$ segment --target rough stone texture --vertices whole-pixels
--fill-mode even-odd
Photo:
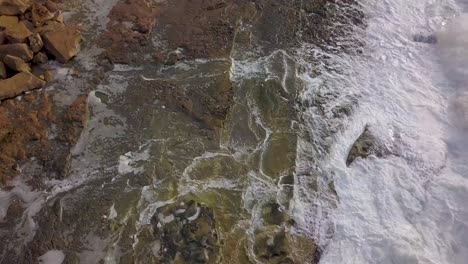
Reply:
[[[355,142],[352,147],[349,153],[346,162],[347,167],[358,158],[366,158],[371,155],[376,155],[377,157],[381,157],[387,152],[385,146],[378,141],[370,130],[368,125],[366,126],[363,132]]]
[[[30,1],[26,0],[0,0],[0,15],[18,15],[23,13],[28,9],[30,5]]]
[[[5,66],[3,62],[0,62],[0,78],[3,79],[7,78],[7,75]]]
[[[26,27],[24,23],[20,23],[17,16],[7,16],[3,15],[5,16],[0,16],[0,27],[4,28],[5,29],[3,35],[4,33],[5,38],[11,43],[21,43],[25,42],[26,38],[31,34],[31,31]]]
[[[145,44],[148,40],[155,24],[159,11],[149,2],[145,0],[130,0],[128,1],[121,1],[113,7],[109,15],[110,20],[107,26],[107,32],[104,33],[100,39],[100,43],[106,50],[106,56],[111,62],[118,63],[128,63],[132,60],[130,51],[128,52],[129,49],[138,50],[142,44]]]
[[[21,72],[8,79],[2,80],[0,82],[0,101],[5,99],[14,97],[26,91],[43,87],[46,83],[30,73],[25,72]]]
[[[49,10],[45,6],[37,4],[35,4],[32,6],[31,13],[32,23],[37,27],[42,25],[45,22],[52,19],[54,16],[53,14],[49,12]]]
[[[30,49],[27,44],[22,43],[19,43],[15,44],[10,44],[0,45],[0,58],[2,58],[6,56],[6,55],[10,55],[18,57],[25,61],[30,61],[33,57],[33,53]]]
[[[24,62],[21,58],[14,56],[8,55],[3,58],[3,61],[7,67],[17,72],[29,72],[32,70],[31,69],[28,64]]]
[[[36,34],[33,34],[28,37],[29,43],[29,45],[31,49],[34,53],[36,53],[40,51],[44,45],[44,44],[41,37],[38,33],[34,33]]]
[[[76,29],[71,27],[66,27],[62,30],[48,32],[43,35],[44,39],[45,47],[50,53],[54,55],[57,60],[62,63],[65,63],[76,55],[80,50],[80,44],[81,36],[80,32]]]
[[[42,64],[47,62],[48,60],[48,59],[47,55],[42,52],[38,52],[35,56],[34,54],[33,63],[38,64]]]

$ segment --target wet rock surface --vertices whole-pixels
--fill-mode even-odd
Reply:
[[[369,126],[366,126],[363,132],[359,137],[354,143],[351,148],[346,161],[346,165],[349,166],[358,158],[362,158],[364,159],[371,155],[374,155],[380,158],[385,155],[389,154],[389,151],[385,145],[375,137],[371,130]]]
[[[296,49],[306,42],[327,46],[340,32],[324,32],[339,8],[333,1],[318,1],[312,5],[299,1],[160,1],[128,0],[108,2],[97,9],[92,1],[49,2],[28,7],[24,17],[31,23],[24,23],[31,32],[25,43],[15,44],[15,54],[8,48],[0,49],[0,56],[12,55],[32,64],[32,72],[41,64],[50,65],[50,60],[67,61],[81,51],[77,58],[57,71],[57,80],[48,83],[52,88],[52,94],[34,91],[18,100],[3,100],[0,110],[0,142],[10,149],[0,160],[6,164],[3,179],[10,190],[24,190],[30,198],[8,196],[8,215],[1,224],[0,237],[12,242],[0,246],[6,261],[31,264],[49,251],[57,250],[65,254],[64,263],[245,263],[318,263],[322,249],[294,218],[292,202],[297,185],[298,143],[303,135],[300,127],[299,96],[304,87],[295,74],[302,70],[295,56]],[[64,5],[75,12],[70,20],[83,24],[85,41],[78,49],[79,37],[74,27],[63,24],[57,12]],[[26,129],[17,122],[18,117],[32,119]],[[28,179],[26,185],[11,180],[16,174]],[[45,66],[38,75],[46,80],[51,69]],[[27,232],[10,232],[19,228]],[[37,110],[37,116],[27,114]],[[312,170],[308,178],[316,177]]]

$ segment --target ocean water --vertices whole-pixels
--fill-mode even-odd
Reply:
[[[336,89],[358,98],[358,103],[349,119],[334,137],[330,153],[320,160],[320,167],[333,177],[337,196],[336,207],[328,209],[329,213],[326,222],[333,226],[334,232],[332,237],[319,237],[325,247],[320,263],[362,264],[366,263],[393,264],[399,263],[404,264],[418,263],[425,264],[468,264],[468,155],[467,105],[466,95],[468,87],[468,17],[463,13],[467,3],[448,0],[368,0],[360,2],[366,13],[367,27],[361,35],[365,44],[362,55],[333,58],[343,68],[340,79],[325,75],[309,79],[309,89],[313,89],[313,83],[325,78],[334,78]],[[357,160],[348,168],[345,163],[348,150],[367,124],[371,125],[371,130],[393,153],[382,158],[372,157]],[[415,41],[435,35],[438,43]]]

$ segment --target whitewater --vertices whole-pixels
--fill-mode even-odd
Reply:
[[[359,102],[343,129],[335,136],[330,155],[321,161],[321,167],[332,175],[337,195],[337,207],[331,209],[331,221],[334,228],[334,235],[328,239],[320,263],[363,264],[368,263],[391,264],[468,264],[468,161],[467,103],[468,81],[468,51],[468,17],[465,13],[468,2],[446,0],[369,0],[360,2],[366,14],[367,26],[363,34],[364,52],[361,56],[343,56],[341,63],[346,72],[341,87],[358,98]],[[348,168],[345,163],[350,147],[363,130],[366,124],[371,126],[374,134],[393,150],[392,154],[379,158],[358,159]],[[422,40],[437,39],[437,43]]]

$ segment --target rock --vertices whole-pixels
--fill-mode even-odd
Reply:
[[[79,52],[80,48],[80,44],[81,34],[76,28],[66,27],[65,29],[57,31],[48,32],[43,35],[44,39],[45,47],[60,63],[65,63],[73,57]]]
[[[35,28],[33,24],[28,20],[22,20],[18,23],[24,24],[31,32],[34,31]]]
[[[48,59],[47,55],[42,52],[38,52],[34,57],[33,59],[33,63],[38,64],[43,64],[47,62],[48,60]]]
[[[2,31],[0,33],[0,45],[4,43],[6,39],[5,33]]]
[[[32,51],[35,53],[40,51],[44,45],[44,44],[41,37],[38,33],[34,33],[36,34],[31,35],[28,37],[29,43],[29,45]]]
[[[35,33],[44,34],[48,32],[64,30],[66,27],[64,24],[56,21],[50,21],[47,23],[48,24],[41,27],[36,28],[34,31]]]
[[[59,7],[58,7],[57,3],[54,2],[50,0],[47,0],[45,3],[45,5],[49,11],[54,12],[59,11]]]
[[[363,133],[359,137],[355,142],[352,147],[349,153],[346,161],[346,165],[349,166],[353,161],[359,157],[366,158],[371,155],[375,155],[378,157],[382,157],[387,151],[385,147],[381,142],[378,142],[375,137],[369,129],[369,126],[366,126]]]
[[[31,69],[28,64],[24,62],[21,58],[15,56],[9,55],[8,55],[3,58],[3,61],[7,67],[8,66],[11,69],[18,72],[29,72],[32,70]]]
[[[0,45],[0,58],[2,58],[6,56],[6,55],[10,55],[18,57],[25,61],[30,61],[33,57],[33,53],[30,49],[27,44],[21,43],[15,43],[17,44],[12,44]]]
[[[28,0],[0,0],[0,15],[18,15],[22,14],[29,8],[30,4]]]
[[[48,70],[44,72],[44,80],[47,82],[52,82],[54,79],[54,71],[50,70]]]
[[[37,4],[34,4],[31,10],[31,15],[33,24],[37,27],[43,25],[46,21],[50,20],[55,17],[54,16],[53,14],[49,12],[49,11],[45,6]]]
[[[6,69],[4,63],[2,62],[0,62],[0,78],[2,79],[6,79],[7,77]]]
[[[32,33],[26,26],[24,23],[20,23],[18,22],[13,26],[5,30],[5,36],[7,40],[11,43],[22,43],[26,42],[26,40]]]
[[[2,27],[6,29],[9,28],[14,27],[17,23],[18,25],[18,18],[17,16],[13,16],[4,15],[0,16],[0,27]]]
[[[61,23],[64,23],[64,16],[62,12],[60,11],[58,11],[54,16],[53,20]]]
[[[14,97],[26,91],[43,87],[46,83],[32,74],[25,72],[21,72],[8,79],[2,80],[0,82],[0,100]]]

